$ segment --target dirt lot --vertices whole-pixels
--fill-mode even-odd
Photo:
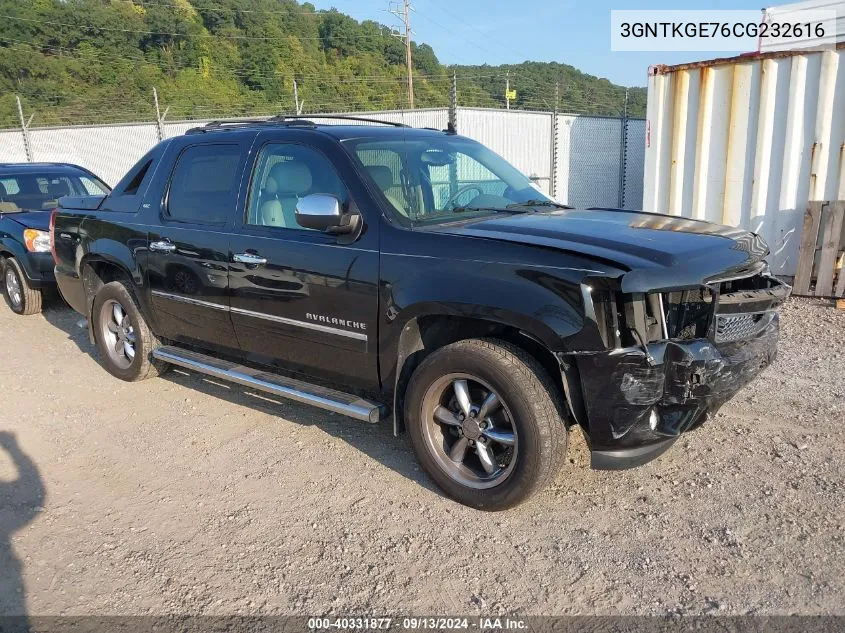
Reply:
[[[376,427],[183,373],[130,385],[110,377],[100,366],[75,313],[54,305],[42,316],[21,318],[0,306],[0,363],[3,368],[0,434],[0,613],[25,609],[32,614],[247,613],[251,614],[406,613],[496,614],[845,613],[845,468],[845,315],[825,303],[793,299],[785,309],[780,359],[711,423],[684,438],[655,463],[627,472],[591,472],[581,433],[572,433],[568,464],[552,489],[512,512],[485,515],[443,498],[417,467],[405,438],[394,439],[388,425]]]

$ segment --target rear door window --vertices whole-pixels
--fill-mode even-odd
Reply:
[[[242,156],[242,147],[236,144],[205,144],[186,147],[179,157],[172,174],[167,196],[166,211],[167,218],[174,221],[204,224],[223,224],[232,213],[236,205],[237,197],[239,167]]]

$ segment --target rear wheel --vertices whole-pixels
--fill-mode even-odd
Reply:
[[[516,505],[551,482],[564,458],[567,441],[567,431],[561,416],[557,393],[542,365],[522,349],[502,341],[474,339],[451,344],[431,354],[413,374],[408,388],[405,417],[414,450],[424,469],[447,494],[462,503],[479,509],[500,510]]]
[[[127,381],[137,381],[157,376],[167,368],[167,364],[152,358],[152,352],[160,343],[151,331],[139,310],[132,288],[128,283],[121,281],[113,281],[102,286],[95,296],[92,311],[92,323],[96,343],[106,369],[114,376]]]
[[[41,291],[30,287],[19,263],[13,258],[9,258],[4,261],[3,272],[3,282],[6,299],[11,309],[16,313],[22,315],[30,315],[40,313],[42,309],[42,296]]]

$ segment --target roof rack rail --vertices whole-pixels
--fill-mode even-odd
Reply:
[[[281,122],[288,121],[315,119],[333,119],[374,123],[396,127],[411,127],[403,123],[368,117],[354,115],[316,114],[309,114],[307,115],[281,115],[271,120],[277,120]]]
[[[224,120],[213,120],[202,126],[188,129],[184,134],[195,134],[233,129],[245,126],[267,126],[276,125],[317,127],[311,119],[337,119],[347,121],[365,122],[405,128],[409,127],[407,124],[366,117],[347,115],[314,114],[312,115],[280,115],[264,119],[245,119],[228,121]]]
[[[295,120],[286,120],[279,117],[264,119],[245,119],[228,121],[220,120],[211,121],[203,126],[188,129],[184,134],[196,134],[217,131],[222,131],[241,128],[239,127],[283,125],[316,127],[316,124],[303,118],[299,118]]]

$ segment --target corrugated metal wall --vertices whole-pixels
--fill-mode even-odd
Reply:
[[[767,54],[669,68],[655,67],[649,81],[643,209],[745,227],[761,234],[772,249],[770,261],[775,273],[794,275],[803,216],[809,200],[845,200],[845,49],[835,51]]]
[[[504,157],[527,175],[536,177],[543,191],[550,192],[553,149],[557,152],[556,199],[577,206],[619,206],[621,190],[621,120],[615,118],[558,115],[558,143],[553,144],[551,113],[471,108],[458,108],[458,127],[461,134],[480,141]],[[110,184],[116,183],[141,156],[158,142],[158,130],[154,123],[46,128],[30,128],[30,138],[35,161],[72,162],[92,170]],[[625,166],[624,207],[640,209],[642,202],[642,178],[644,158],[644,121],[630,120]],[[448,109],[409,110],[357,113],[363,116],[387,119],[416,127],[447,128]],[[0,162],[25,162],[26,157],[21,130],[0,130]],[[191,128],[205,125],[206,120],[164,122],[164,137],[181,135]],[[328,123],[344,121],[335,119],[319,119]]]
[[[786,41],[775,38],[759,38],[758,51],[767,52],[782,50],[816,48],[823,46],[832,46],[839,42],[845,41],[845,2],[841,0],[807,0],[800,2],[780,5],[763,9],[763,21],[770,24],[789,22],[800,24],[812,19],[821,17],[820,11],[836,12],[836,19],[832,29],[828,28],[822,39],[813,34],[801,34],[805,37],[790,38]]]
[[[552,155],[551,133],[552,115],[548,113],[521,112],[490,109],[460,108],[458,114],[459,132],[480,142],[505,158],[526,175],[538,177],[538,183],[544,191],[549,192]]]

